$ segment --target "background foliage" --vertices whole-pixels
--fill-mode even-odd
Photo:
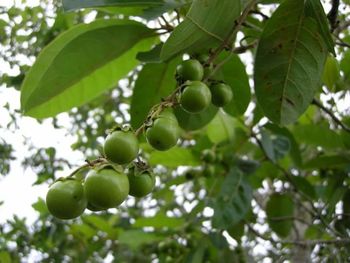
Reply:
[[[44,200],[40,199],[32,206],[37,212],[37,220],[29,227],[25,218],[13,217],[0,227],[0,262],[27,262],[35,252],[40,254],[40,262],[101,262],[111,258],[116,262],[275,262],[288,260],[296,262],[346,262],[350,260],[350,155],[349,110],[350,60],[349,1],[321,3],[317,0],[273,0],[249,1],[221,0],[137,1],[69,0],[61,2],[41,0],[39,6],[29,7],[26,3],[8,8],[0,7],[0,54],[3,60],[18,71],[17,75],[2,73],[1,78],[2,89],[18,89],[21,93],[22,109],[12,110],[4,104],[11,117],[10,123],[0,123],[0,130],[13,130],[22,113],[39,119],[50,117],[55,128],[61,128],[55,114],[67,111],[73,125],[64,128],[77,138],[71,150],[83,152],[86,158],[91,160],[99,156],[105,132],[116,123],[131,123],[136,130],[145,119],[148,110],[176,88],[174,70],[184,54],[206,53],[217,69],[215,76],[232,85],[234,100],[224,109],[210,108],[204,113],[190,116],[178,107],[175,111],[183,131],[178,146],[164,153],[155,151],[141,138],[142,157],[152,165],[157,176],[157,185],[152,195],[139,200],[131,197],[119,208],[92,214],[87,213],[79,219],[66,222],[53,218],[48,212]],[[58,156],[55,148],[32,148],[27,141],[27,155],[22,161],[23,166],[33,169],[38,175],[36,184],[51,184],[57,177],[57,172],[79,165]],[[13,147],[0,135],[0,175],[5,176],[11,172],[11,162],[16,158]],[[212,149],[216,154],[216,162],[206,163],[200,158],[204,149]],[[323,7],[327,7],[328,18],[324,13]]]

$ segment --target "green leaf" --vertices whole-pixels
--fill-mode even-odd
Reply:
[[[173,148],[169,150],[164,152],[154,151],[150,154],[149,161],[150,165],[162,165],[166,166],[170,168],[176,168],[179,166],[195,166],[200,164],[199,160],[193,155],[189,149],[181,148],[177,147],[173,147]]]
[[[135,250],[136,250],[142,245],[152,243],[164,239],[164,237],[157,235],[153,233],[146,232],[139,230],[128,230],[120,233],[118,237],[118,241],[122,244],[124,244]]]
[[[306,16],[304,8],[304,0],[285,0],[278,8],[268,21],[262,35],[259,43],[255,61],[255,72],[254,76],[256,93],[258,102],[267,117],[278,124],[286,125],[295,122],[299,117],[307,108],[311,102],[319,85],[324,65],[327,55],[327,50],[323,41],[318,31],[318,25],[314,18]]]
[[[328,155],[320,156],[310,160],[304,163],[303,168],[306,169],[317,169],[324,168],[328,169],[335,168],[342,168],[349,167],[350,159],[350,155],[346,154],[342,154],[338,155]]]
[[[200,52],[220,43],[227,37],[228,31],[229,33],[234,25],[235,20],[240,15],[241,9],[241,5],[240,0],[212,0],[208,1],[198,0],[194,0],[190,9],[184,21],[178,26],[174,30],[164,45],[161,53],[161,57],[163,60],[167,60],[172,57],[183,53]]]
[[[112,238],[117,236],[118,232],[118,229],[114,227],[106,220],[100,216],[96,215],[87,215],[82,217],[84,223],[90,224],[91,225],[95,227],[99,230],[104,232],[108,234],[108,236]]]
[[[161,63],[160,54],[163,44],[161,43],[155,46],[150,50],[145,52],[141,52],[137,54],[137,59],[142,62],[151,63]]]
[[[209,139],[214,143],[218,143],[224,141],[232,141],[234,138],[235,132],[236,122],[233,118],[222,111],[219,111],[215,118],[208,124],[207,129],[207,134]]]
[[[305,143],[317,147],[317,146],[322,147],[326,149],[332,149],[343,148],[344,144],[342,138],[342,136],[337,133],[329,128],[327,123],[321,123],[316,126],[312,124],[306,125],[295,125],[293,128],[293,132],[297,141],[300,143]]]
[[[336,85],[338,81],[340,78],[340,70],[339,65],[337,59],[332,56],[329,56],[327,59],[324,69],[323,75],[322,79],[324,83],[328,88],[328,89],[332,91],[335,90]]]
[[[290,218],[293,217],[294,209],[294,204],[292,198],[287,194],[283,194],[275,193],[271,195],[266,205],[266,209],[267,219],[270,226],[272,230],[282,237],[287,237],[293,225],[293,220]]]
[[[275,162],[279,159],[283,158],[290,150],[290,142],[288,138],[283,135],[278,135],[272,134],[266,130],[262,130],[261,133],[261,143],[264,150],[266,154],[269,158],[270,159]]]
[[[214,228],[227,229],[234,225],[243,219],[249,210],[250,208],[252,197],[252,190],[250,186],[246,180],[243,175],[238,169],[233,167],[221,185],[221,189],[219,194],[216,199],[212,200],[211,205],[214,209],[213,224]]]
[[[301,166],[302,162],[301,154],[298,143],[296,141],[293,134],[286,128],[282,128],[278,126],[271,123],[269,123],[264,126],[264,127],[273,133],[277,135],[280,135],[285,137],[288,138],[288,139],[290,143],[290,154],[296,166]]]
[[[84,8],[98,7],[115,6],[159,6],[163,4],[165,0],[83,0],[85,1],[77,0],[63,0],[63,7],[66,11]]]
[[[9,253],[6,251],[1,251],[0,254],[0,262],[3,263],[10,263],[12,262],[10,253]]]
[[[164,228],[164,227],[172,229],[180,227],[182,227],[185,223],[184,219],[182,218],[169,217],[162,213],[159,213],[153,217],[145,217],[136,219],[136,220],[133,226],[136,227],[149,227],[160,228]]]
[[[238,55],[226,53],[228,52],[224,52],[223,54],[225,58],[228,56],[231,58],[222,66],[221,71],[223,79],[232,89],[233,94],[233,98],[229,104],[224,107],[225,112],[235,117],[244,114],[250,102],[251,98],[251,92],[249,83],[249,79],[246,72],[246,68],[240,59]]]
[[[307,179],[308,178],[306,178],[299,176],[292,176],[291,178],[295,186],[297,187],[298,191],[300,191],[311,198],[316,198],[316,193],[315,189]]]
[[[194,114],[189,113],[185,111],[180,107],[175,107],[174,112],[181,128],[187,131],[196,130],[200,129],[206,126],[216,115],[219,109],[212,105],[210,105],[207,109],[202,112]]]
[[[306,12],[310,14],[317,22],[319,29],[320,35],[322,36],[323,40],[327,46],[329,52],[330,52],[334,55],[336,55],[334,48],[334,41],[333,41],[331,33],[329,29],[329,25],[328,20],[321,3],[320,0],[307,0],[306,3]]]
[[[176,60],[166,64],[146,64],[141,71],[138,76],[133,93],[130,106],[131,122],[132,126],[136,129],[145,121],[148,114],[151,108],[155,105],[161,102],[161,99],[167,97],[176,88],[175,71],[178,61]]]
[[[59,36],[42,51],[24,80],[21,93],[21,107],[25,115],[41,118],[54,116],[59,113],[81,105],[96,97],[117,84],[119,80],[123,77],[139,63],[135,57],[138,52],[149,49],[153,41],[154,32],[140,23],[129,21],[105,20],[98,20],[89,24],[81,24],[70,29]]]

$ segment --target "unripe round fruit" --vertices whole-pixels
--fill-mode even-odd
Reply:
[[[128,175],[129,182],[130,186],[130,190],[129,195],[136,197],[143,197],[151,193],[155,185],[155,179],[154,174],[148,171],[141,172],[137,172],[131,171]]]
[[[233,96],[231,87],[226,84],[222,83],[217,83],[210,86],[210,90],[212,95],[212,104],[218,107],[222,107],[226,105],[231,101]]]
[[[105,141],[104,146],[104,152],[108,160],[118,164],[125,164],[129,163],[134,160],[137,156],[139,149],[138,141],[136,135],[131,131],[127,131],[117,130],[108,135]]]
[[[123,173],[119,172],[115,170],[111,167],[105,167],[98,170],[91,170],[86,177],[84,185],[85,191],[88,201],[92,208],[102,210],[115,207],[121,204],[126,198],[129,193],[129,182],[127,176]]]
[[[87,209],[94,212],[105,210],[106,209],[100,208],[95,206],[90,203],[87,204]]]
[[[181,80],[185,81],[189,80],[194,81],[198,81],[202,80],[204,73],[203,67],[199,61],[194,59],[190,59],[190,60],[183,61],[177,68],[177,74],[180,78]]]
[[[177,121],[169,118],[164,117],[160,117],[154,121],[151,127],[146,130],[146,137],[149,144],[155,149],[161,151],[165,151],[171,148],[176,145],[179,138],[180,134],[179,126]]]
[[[209,89],[203,82],[197,81],[193,81],[186,87],[185,88],[182,93],[180,99],[180,103],[183,109],[188,112],[191,113],[198,113],[206,109],[209,105],[211,101],[211,93]]]
[[[78,181],[74,180],[67,179],[67,180],[55,182],[50,188],[46,196],[46,204],[49,211],[52,215],[60,219],[72,219],[77,217],[81,215],[84,211],[87,205],[87,201],[82,184]]]

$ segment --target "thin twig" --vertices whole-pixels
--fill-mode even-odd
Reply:
[[[343,123],[340,119],[336,117],[334,113],[329,109],[324,106],[321,102],[316,99],[313,99],[312,104],[313,104],[322,110],[330,116],[334,122],[340,126],[341,128],[350,133],[350,128]]]

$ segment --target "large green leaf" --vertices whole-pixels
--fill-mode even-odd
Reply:
[[[233,93],[233,98],[229,104],[224,107],[225,112],[233,116],[238,116],[244,114],[250,102],[251,98],[251,92],[249,83],[249,79],[246,72],[246,68],[240,59],[238,55],[232,54],[231,55],[227,52],[223,52],[224,57],[230,56],[230,59],[221,67],[221,71],[224,81],[231,86]]]
[[[319,33],[319,29],[317,23],[313,17],[306,16],[304,6],[304,0],[286,0],[279,7],[268,21],[260,40],[256,56],[255,65],[255,75],[254,75],[256,95],[259,103],[266,116],[271,120],[279,124],[284,125],[295,122],[299,117],[307,108],[311,102],[320,83],[324,65],[327,55],[327,49],[323,40]]]
[[[237,168],[233,167],[221,185],[221,189],[219,195],[210,203],[214,210],[213,223],[214,227],[222,229],[227,229],[234,225],[244,218],[250,208],[252,197],[252,191],[251,187],[242,174]]]
[[[162,5],[166,1],[162,0],[83,0],[85,1],[79,0],[63,0],[63,8],[66,10],[71,10],[85,8],[95,7],[116,6],[158,6]]]
[[[333,53],[333,55],[335,55],[334,44],[331,33],[329,29],[329,25],[328,20],[321,3],[320,0],[307,0],[306,3],[306,12],[308,13],[317,21],[319,29],[320,34],[322,37],[327,47],[329,52]]]
[[[58,37],[42,51],[24,80],[21,93],[21,106],[24,114],[38,118],[42,118],[54,116],[59,113],[84,104],[117,84],[119,79],[123,77],[139,63],[135,57],[138,52],[149,49],[154,39],[149,37],[154,35],[153,30],[147,28],[143,24],[131,21],[99,20],[89,24],[81,24],[70,29]]]
[[[266,205],[266,211],[268,222],[272,230],[282,237],[287,237],[293,225],[293,221],[292,219],[294,211],[294,206],[293,199],[287,194],[283,194],[275,193],[271,195]]]
[[[187,52],[189,53],[194,51],[197,52],[201,50],[206,49],[223,41],[227,36],[234,24],[241,11],[241,5],[240,0],[194,0],[190,9],[184,21],[178,26],[174,30],[164,45],[161,54],[161,59],[166,60],[178,54],[181,54]]]
[[[166,97],[176,88],[175,71],[178,61],[176,60],[170,63],[150,64],[146,64],[143,68],[139,74],[135,85],[134,92],[132,97],[130,109],[131,119],[131,123],[134,128],[138,128],[145,120],[149,111],[153,106],[161,101],[161,99]]]
[[[297,141],[317,147],[322,147],[328,149],[344,148],[344,144],[341,135],[332,130],[328,126],[325,122],[324,124],[321,123],[316,126],[312,124],[306,125],[295,125],[293,128],[293,132],[297,140]]]

